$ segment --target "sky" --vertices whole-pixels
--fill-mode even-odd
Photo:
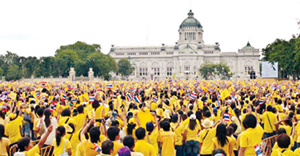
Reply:
[[[11,0],[7,1],[0,1],[0,54],[5,54],[7,50],[22,56],[54,56],[56,50],[62,45],[74,44],[77,41],[82,41],[88,44],[100,44],[102,53],[108,53],[112,44],[116,46],[131,46],[160,45],[163,43],[167,45],[173,45],[177,42],[179,37],[178,32],[179,26],[186,17],[191,8],[194,13],[194,17],[198,19],[203,27],[203,39],[206,44],[213,44],[218,41],[222,52],[235,52],[244,47],[249,40],[251,45],[261,50],[277,38],[289,40],[293,35],[300,32],[297,22],[300,18],[300,0],[187,0],[83,0],[79,1],[75,0],[53,0],[49,1],[33,0]]]

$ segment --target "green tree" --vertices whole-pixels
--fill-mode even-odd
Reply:
[[[229,79],[233,76],[233,72],[232,74],[228,65],[227,67],[227,64],[223,62],[222,62],[215,64],[207,61],[201,65],[199,70],[200,74],[203,78],[207,80],[209,79],[213,79],[217,76],[218,76],[222,79]]]
[[[0,74],[1,78],[3,74],[3,71],[1,67],[0,68]]]
[[[118,67],[118,73],[127,78],[134,70],[134,66],[133,68],[129,60],[125,58],[123,58],[119,60],[117,65]]]
[[[297,36],[294,36],[288,41],[280,39],[277,39],[272,43],[266,46],[267,47],[262,49],[264,57],[263,58],[264,61],[268,61],[272,63],[277,62],[278,62],[279,69],[283,71],[278,73],[282,76],[281,74],[293,76],[294,80],[297,76],[299,79],[300,66],[299,68],[300,63],[299,58],[300,60],[300,36],[296,37]]]
[[[18,80],[22,78],[23,77],[23,73],[22,72],[18,66],[14,64],[11,64],[8,69],[5,79],[8,81],[13,80]]]

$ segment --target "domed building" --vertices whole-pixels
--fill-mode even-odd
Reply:
[[[217,63],[224,62],[229,66],[232,73],[234,73],[232,79],[250,79],[249,72],[254,71],[258,76],[259,72],[259,61],[260,55],[259,50],[251,46],[249,42],[242,49],[238,49],[238,52],[221,52],[220,44],[216,42],[215,44],[205,44],[203,37],[203,27],[199,21],[194,17],[194,13],[190,10],[187,18],[183,20],[179,27],[178,34],[179,32],[179,38],[175,45],[167,45],[163,44],[160,46],[137,46],[133,47],[117,46],[112,45],[109,53],[117,62],[122,58],[128,58],[135,68],[134,72],[129,77],[130,80],[140,80],[144,79],[149,80],[162,80],[167,78],[186,79],[202,79],[199,70],[200,66],[205,62]]]

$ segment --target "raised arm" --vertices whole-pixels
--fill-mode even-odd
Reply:
[[[42,137],[38,144],[39,149],[41,149],[47,139],[49,135],[52,131],[53,129],[53,125],[50,125],[47,130],[46,134]]]

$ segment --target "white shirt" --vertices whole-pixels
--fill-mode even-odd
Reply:
[[[49,145],[53,145],[53,140],[55,137],[55,135],[57,127],[57,122],[56,118],[52,117],[50,117],[51,124],[53,127],[53,129],[47,138],[44,144]],[[45,128],[45,133],[43,134],[42,134],[41,138],[44,136],[47,131],[49,129],[46,127],[45,120],[44,122],[45,117],[43,117],[43,125],[44,123],[46,130]]]

